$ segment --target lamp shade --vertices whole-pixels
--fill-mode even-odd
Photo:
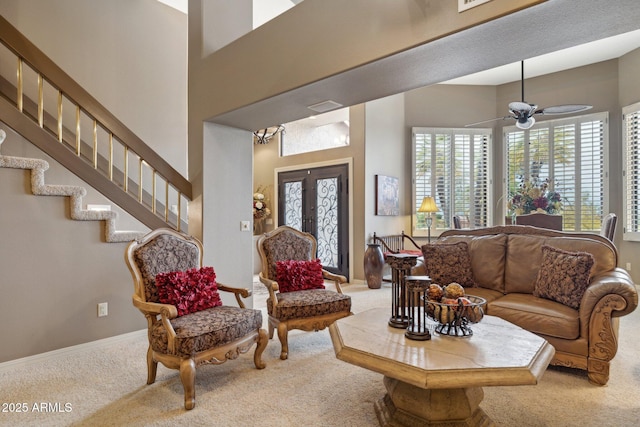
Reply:
[[[520,129],[528,129],[532,127],[535,123],[535,119],[532,117],[527,117],[526,121],[519,119],[516,122],[516,127]]]
[[[437,206],[434,198],[429,196],[430,197],[424,197],[421,205],[419,209],[418,208],[418,212],[424,212],[429,213],[438,212],[439,210]]]

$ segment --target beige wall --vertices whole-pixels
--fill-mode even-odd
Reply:
[[[113,336],[145,328],[145,318],[131,303],[133,282],[124,262],[125,243],[104,243],[103,222],[70,220],[67,197],[36,197],[31,194],[29,172],[2,168],[0,174],[0,289],[3,296],[0,323],[4,325],[0,350],[0,362]],[[121,120],[179,171],[186,175],[186,58],[187,16],[154,0],[32,0],[28,1],[0,0],[0,14],[16,27]],[[88,191],[83,204],[113,204],[10,130],[1,154],[49,159],[51,167],[45,174],[47,183],[85,186]],[[114,206],[120,214],[117,229],[144,231],[148,229]],[[109,303],[109,316],[97,318],[97,305],[100,301]]]
[[[0,0],[0,14],[11,23],[58,65],[178,171],[186,177],[187,27],[187,19],[185,15],[155,0],[32,0],[26,1]]]
[[[1,333],[3,344],[0,348],[0,362],[11,360],[146,328],[146,320],[132,305],[133,282],[123,259],[126,243],[105,243],[103,221],[75,221],[70,219],[69,197],[36,196],[31,193],[30,170],[0,168],[0,290],[2,297],[0,324],[5,325]],[[10,130],[2,148],[2,154],[48,160],[50,167],[45,174],[46,184],[80,185],[87,189],[83,204],[110,204],[105,198],[32,145]],[[142,225],[111,204],[119,212],[118,229],[147,230]],[[97,303],[108,302],[109,316],[97,318]]]
[[[355,190],[350,193],[350,219],[352,223],[350,229],[350,270],[352,278],[362,278],[362,262],[364,239],[364,226],[363,215],[364,193],[360,190],[365,187],[364,135],[365,111],[364,105],[350,108],[349,118],[350,122],[350,145],[329,150],[318,151],[283,157],[279,156],[279,138],[275,138],[269,144],[253,145],[253,171],[254,175],[253,182],[254,190],[261,186],[265,186],[269,188],[270,207],[275,214],[277,201],[275,200],[276,170],[292,170],[305,167],[317,167],[330,164],[351,162],[352,167],[350,173],[353,178],[352,188]],[[277,217],[273,216],[273,225],[269,225],[265,231],[272,230],[277,223]]]
[[[638,76],[640,72],[640,48],[625,55],[619,59],[619,104],[621,108],[640,101],[640,85],[638,85]],[[631,276],[636,284],[640,283],[640,242],[624,241],[620,238],[623,226],[624,228],[623,218],[619,215],[618,221],[617,242],[620,252],[620,266],[626,266],[626,262],[632,264]],[[621,160],[619,169],[612,164],[611,173],[612,177],[621,175],[618,171],[622,170],[622,165]],[[622,187],[621,183],[618,188],[621,194]],[[622,212],[622,208],[616,212]],[[622,200],[619,205],[622,206]]]

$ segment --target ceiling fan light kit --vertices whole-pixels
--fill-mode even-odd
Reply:
[[[493,119],[486,120],[466,125],[465,127],[469,127],[484,123],[490,122],[498,120],[515,119],[517,128],[522,129],[529,129],[536,123],[534,115],[557,115],[575,113],[591,109],[592,105],[578,104],[569,104],[553,106],[539,109],[537,105],[528,103],[524,101],[524,61],[521,61],[521,89],[522,101],[511,102],[508,107],[510,115]]]

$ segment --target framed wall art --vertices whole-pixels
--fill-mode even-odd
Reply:
[[[382,216],[395,216],[399,215],[399,180],[397,177],[393,177],[381,175],[375,175],[375,214]]]

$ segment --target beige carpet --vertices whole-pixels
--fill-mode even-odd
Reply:
[[[279,361],[279,342],[271,341],[265,352],[266,370],[255,370],[250,354],[219,366],[205,366],[198,370],[196,381],[196,408],[190,411],[183,410],[183,391],[177,372],[159,365],[156,383],[147,387],[145,357],[147,343],[144,337],[138,336],[103,347],[54,357],[46,363],[22,365],[0,371],[0,392],[3,406],[0,410],[0,425],[23,426],[346,426],[377,426],[373,403],[384,394],[382,375],[336,360],[328,330],[315,333],[291,332],[288,361]],[[640,328],[640,310],[621,320],[620,349],[612,365],[610,383],[604,387],[590,385],[583,372],[550,367],[538,385],[515,387],[486,387],[482,408],[500,426],[618,426],[636,426],[640,417],[640,346],[637,332]],[[388,284],[379,290],[369,290],[363,285],[347,285],[344,291],[352,296],[354,311],[388,305],[390,292]],[[7,413],[10,403],[27,403],[27,413]],[[33,405],[41,403],[55,412],[33,412]]]

